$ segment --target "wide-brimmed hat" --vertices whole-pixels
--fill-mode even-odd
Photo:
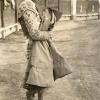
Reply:
[[[60,11],[54,10],[53,11],[56,17],[56,21],[59,21],[60,17],[61,19],[62,13]]]
[[[58,10],[56,10],[52,8],[47,8],[52,11],[53,11],[54,14],[56,18],[56,21],[59,21],[60,17],[61,19],[62,14],[63,13]]]

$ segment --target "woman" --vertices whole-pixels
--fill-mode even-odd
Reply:
[[[55,11],[49,8],[50,9],[46,9],[42,10],[42,13],[40,12],[38,7],[36,7],[36,3],[40,2],[38,1],[40,0],[25,0],[20,4],[19,11],[19,21],[21,25],[24,32],[24,34],[28,39],[29,40],[27,49],[28,53],[28,64],[26,72],[26,75],[24,81],[24,88],[28,90],[27,93],[27,100],[34,100],[34,97],[35,93],[38,93],[38,100],[43,100],[43,91],[45,88],[52,87],[53,84],[55,79],[59,78],[59,77],[55,75],[58,75],[59,71],[58,71],[53,70],[57,68],[56,66],[54,69],[54,65],[59,65],[54,63],[59,60],[55,58],[63,58],[57,54],[56,50],[50,40],[51,40],[51,35],[49,31],[53,28],[55,21],[59,18],[54,15],[57,15]],[[71,73],[69,72],[65,73],[67,74]],[[65,74],[64,72],[63,77]],[[52,56],[54,55],[55,57]],[[60,77],[62,77],[61,75]]]

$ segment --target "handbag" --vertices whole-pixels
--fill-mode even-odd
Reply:
[[[53,68],[54,80],[56,80],[56,79],[64,77],[64,76],[72,73],[72,71],[71,71],[69,63],[68,64],[67,59],[62,56],[57,50],[54,45],[51,41],[48,41],[48,42],[50,46],[50,50],[52,54],[53,62],[54,67]]]

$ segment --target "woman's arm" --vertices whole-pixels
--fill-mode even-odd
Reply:
[[[23,17],[25,22],[26,28],[27,26],[28,33],[33,40],[49,40],[51,38],[51,34],[50,36],[49,32],[45,31],[42,31],[38,30],[36,25],[38,24],[37,17],[36,13],[30,10],[28,10],[24,12]]]

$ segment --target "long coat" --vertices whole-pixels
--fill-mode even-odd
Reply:
[[[19,21],[21,25],[25,35],[28,37],[29,41],[27,51],[28,49],[28,64],[26,72],[27,73],[29,74],[25,76],[25,82],[26,84],[35,85],[43,87],[49,87],[53,85],[55,79],[65,76],[65,75],[70,73],[71,71],[65,67],[65,62],[63,58],[57,51],[51,41],[49,41],[49,33],[46,31],[41,31],[40,32],[39,27],[41,20],[40,22],[40,17],[35,5],[31,0],[24,0],[26,1],[22,2],[19,8]],[[63,69],[61,73],[61,70],[60,72],[61,68]],[[61,63],[60,61],[61,58]],[[62,64],[62,67],[61,66]]]

